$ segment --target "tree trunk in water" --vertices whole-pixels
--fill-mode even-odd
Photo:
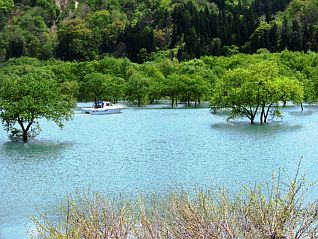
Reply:
[[[301,102],[300,106],[301,104],[301,110],[303,113],[304,108],[303,110],[303,104]]]
[[[260,124],[263,124],[263,116],[265,116],[264,113],[264,107],[266,106],[262,106],[262,108],[260,116]]]
[[[267,123],[267,119],[268,115],[269,114],[264,115],[264,123]]]
[[[267,122],[267,118],[269,114],[270,109],[272,105],[273,104],[270,104],[267,109],[265,114],[264,115],[264,122],[266,123]]]
[[[249,118],[250,119],[250,123],[253,124],[254,124],[254,121],[256,114],[251,114]]]
[[[171,101],[171,106],[173,109],[174,103],[174,98],[172,98]]]
[[[248,113],[249,116],[248,117],[250,120],[252,125],[253,123],[254,125],[254,120],[256,116],[259,106],[258,104],[257,106],[254,111],[253,109],[252,111],[252,107],[250,105],[249,115]]]
[[[24,127],[23,121],[22,119],[18,119],[18,124],[20,125],[22,132],[22,138],[23,142],[28,142],[28,132],[33,122],[34,121],[29,122],[26,128],[25,125]]]
[[[22,137],[23,141],[24,142],[26,142],[24,143],[28,142],[28,131],[27,130],[23,130],[23,136],[22,134],[23,139]]]

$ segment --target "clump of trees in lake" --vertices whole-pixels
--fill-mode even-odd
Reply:
[[[207,55],[229,55],[240,52],[245,53],[254,53],[261,48],[265,48],[271,52],[279,52],[285,49],[293,51],[318,51],[318,6],[316,0],[250,0],[246,1],[214,0],[145,0],[141,1],[133,0],[17,0],[0,0],[0,61],[5,61],[11,58],[25,56],[41,59],[55,58],[68,61],[82,61],[100,59],[107,54],[117,57],[126,57],[134,62],[141,63],[153,58],[156,52],[167,51],[171,58],[176,57],[180,60],[186,60]]]
[[[230,118],[241,117],[247,117],[250,121],[253,124],[257,115],[259,114],[261,124],[266,123],[269,116],[281,116],[279,105],[282,101],[285,105],[287,101],[291,101],[294,103],[301,104],[304,96],[303,85],[295,77],[291,77],[280,75],[278,67],[276,63],[268,61],[263,61],[244,68],[240,67],[226,72],[223,77],[216,82],[211,99],[212,110],[215,114],[219,110],[230,110]]]
[[[317,202],[305,202],[306,186],[303,179],[294,179],[290,183],[286,183],[274,177],[272,184],[266,187],[259,185],[252,188],[246,188],[237,195],[231,195],[225,190],[198,190],[191,194],[183,191],[173,192],[165,198],[160,198],[155,196],[150,199],[139,198],[134,201],[117,198],[110,200],[98,194],[81,194],[74,198],[69,196],[59,208],[56,215],[49,216],[45,214],[33,217],[33,221],[36,227],[34,238],[51,239],[68,238],[72,239],[81,238],[93,238],[100,239],[108,238],[175,239],[214,238],[222,239],[233,238],[274,239],[290,238],[305,239],[313,239],[318,237],[318,207]]]
[[[133,105],[153,104],[162,100],[171,101],[171,107],[175,107],[181,102],[189,106],[199,106],[201,102],[210,102],[211,106],[216,112],[223,109],[230,111],[230,118],[245,116],[253,123],[258,116],[260,123],[265,123],[273,116],[281,116],[279,108],[290,102],[297,104],[317,102],[318,93],[318,54],[313,52],[303,53],[285,51],[281,53],[273,53],[261,52],[251,55],[239,54],[228,57],[215,57],[207,56],[197,59],[179,62],[177,59],[163,58],[141,64],[133,63],[126,58],[120,58],[106,57],[99,61],[74,62],[64,62],[56,60],[42,61],[32,58],[23,57],[9,60],[1,65],[0,72],[0,87],[1,117],[7,130],[15,133],[19,131],[14,130],[16,123],[21,126],[22,134],[24,139],[30,122],[32,126],[40,116],[53,120],[60,125],[62,119],[68,119],[74,101],[67,99],[77,99],[77,101],[93,101],[108,100],[116,103],[121,99]],[[51,111],[45,112],[49,105]],[[26,114],[26,110],[35,110]],[[17,105],[22,108],[13,107]],[[45,109],[40,107],[46,105]]]

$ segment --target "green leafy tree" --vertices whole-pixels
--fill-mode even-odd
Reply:
[[[195,82],[193,78],[192,78],[187,75],[180,75],[179,81],[180,83],[180,96],[181,96],[183,100],[187,102],[187,106],[190,106],[191,98],[192,100],[192,95],[194,87]]]
[[[67,94],[74,98],[78,95],[79,91],[79,86],[78,82],[74,81],[66,81],[61,84],[61,90],[62,94]]]
[[[156,101],[158,101],[162,98],[163,94],[164,84],[164,76],[158,65],[153,63],[154,62],[148,62],[144,64],[143,64],[141,68],[144,73],[148,78],[149,76],[148,98],[151,104],[152,104]]]
[[[117,38],[124,30],[126,22],[123,20],[121,16],[117,16],[107,10],[101,10],[90,14],[88,17],[88,20],[90,28],[97,34],[101,36],[101,50],[104,52],[112,52],[116,49]]]
[[[57,56],[63,60],[83,60],[94,59],[98,53],[100,42],[99,36],[94,35],[92,31],[88,28],[83,20],[77,19],[73,19],[71,20],[66,20],[61,24],[57,33],[58,35],[58,44],[56,50]]]
[[[203,77],[199,76],[195,76],[193,77],[194,83],[192,87],[192,95],[195,102],[195,106],[196,106],[198,102],[200,104],[202,99],[206,98],[209,92],[209,88],[210,86],[209,84]]]
[[[104,83],[105,91],[105,98],[114,103],[115,103],[119,102],[117,101],[124,98],[124,94],[126,89],[126,83],[124,79],[120,77],[112,77],[110,75]]]
[[[0,0],[0,29],[5,25],[6,19],[7,16],[14,7],[14,3],[13,0]]]
[[[150,82],[148,90],[148,97],[151,104],[152,104],[155,102],[157,102],[162,98],[164,86],[163,83],[163,78],[155,78],[151,77],[149,82]]]
[[[145,100],[147,95],[149,83],[149,78],[145,77],[145,76],[138,72],[133,72],[129,78],[127,82],[126,94],[126,99],[131,102],[136,104],[139,108]]]
[[[211,100],[212,109],[216,110],[221,109],[230,110],[230,118],[241,117],[247,117],[250,121],[252,125],[255,121],[255,116],[259,113],[261,124],[267,121],[269,115],[278,116],[282,115],[278,107],[279,102],[284,100],[286,96],[290,100],[300,103],[303,98],[303,89],[299,82],[288,77],[279,75],[278,67],[276,63],[263,61],[265,62],[256,63],[247,68],[239,68],[227,71],[222,79],[218,80],[214,88]],[[274,110],[271,109],[275,106]]]
[[[172,74],[165,78],[163,82],[164,86],[163,91],[163,95],[169,97],[171,101],[171,107],[174,107],[174,104],[177,108],[178,100],[179,98],[181,93],[182,87],[181,80],[181,76],[177,74]]]
[[[298,103],[302,103],[302,100],[306,99],[305,93],[306,93],[305,85],[307,81],[303,76],[303,80],[301,82],[297,79],[294,77],[290,77],[287,79],[286,77],[282,77],[281,80],[280,84],[284,84],[281,87],[281,102],[282,100],[284,107],[288,103],[286,102],[291,101],[298,104]],[[285,80],[286,82],[288,79],[289,83],[285,85]],[[309,95],[308,98],[309,100]]]
[[[117,59],[117,58],[110,57],[106,57],[97,62],[96,69],[97,71],[102,73],[104,74],[108,74],[112,76],[114,76],[121,77],[127,79],[126,74],[131,65],[131,63],[128,59],[124,58]]]
[[[0,47],[3,55],[1,60],[7,60],[11,58],[24,56],[23,55],[25,51],[25,39],[23,34],[23,30],[18,26],[14,25],[13,26],[9,26],[4,28],[0,34],[0,41],[1,47]]]
[[[46,71],[32,69],[34,70],[22,76],[16,75],[11,75],[4,78],[1,84],[0,91],[0,117],[5,128],[10,133],[10,137],[14,140],[22,140],[26,142],[32,137],[36,136],[40,131],[38,120],[42,118],[54,121],[61,129],[63,126],[63,121],[71,118],[75,104],[75,101],[68,94],[62,93],[62,89],[55,79],[53,73]]]
[[[76,78],[73,73],[77,71],[76,66],[78,64],[74,63],[64,62],[60,61],[56,61],[56,62],[50,64],[50,67],[54,74],[60,82],[63,82],[77,80],[77,76]]]
[[[41,16],[37,16],[35,10],[34,12],[30,11],[25,14],[19,18],[17,24],[23,31],[22,33],[24,37],[24,55],[41,58],[49,58],[52,54],[53,49],[51,36],[49,35],[49,31],[44,20]]]
[[[110,76],[100,73],[93,72],[93,73],[88,74],[85,76],[80,88],[80,94],[84,95],[85,96],[84,100],[89,101],[93,100],[95,104],[99,101],[105,100],[104,99],[106,95],[106,85],[108,81]]]
[[[6,25],[0,33],[0,44],[5,54],[5,58],[8,59],[15,57],[27,56],[36,57],[40,59],[47,59],[53,57],[53,50],[55,42],[55,35],[50,33],[48,28],[44,20],[41,16],[37,15],[37,11],[33,10],[28,10],[24,14],[13,19],[11,23]]]

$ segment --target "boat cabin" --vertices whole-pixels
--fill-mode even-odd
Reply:
[[[107,106],[112,106],[112,103],[111,102],[99,101],[100,102],[96,102],[94,106],[94,108],[103,108]]]

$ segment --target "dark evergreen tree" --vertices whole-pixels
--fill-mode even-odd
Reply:
[[[126,45],[127,49],[128,56],[132,61],[136,61],[141,63],[142,58],[138,57],[137,57],[140,53],[141,49],[144,49],[149,53],[153,52],[155,49],[155,41],[153,29],[149,27],[144,27],[142,23],[139,23],[135,26],[129,26],[121,37],[121,41]],[[144,54],[144,50],[143,51]]]
[[[283,20],[281,32],[280,42],[279,49],[282,50],[287,49],[289,45],[290,39],[290,28],[288,24],[288,21],[285,17]]]
[[[311,50],[313,37],[314,37],[314,27],[313,25],[309,25],[306,21],[303,25],[303,49],[306,53],[309,50]]]
[[[267,48],[272,52],[273,52],[277,51],[278,47],[279,39],[279,35],[278,28],[276,23],[274,23],[270,30],[269,34],[270,46]]]
[[[301,51],[302,49],[302,38],[301,36],[302,34],[300,26],[297,20],[293,20],[292,25],[291,37],[290,40],[288,49],[292,50],[293,51]]]
[[[12,58],[17,58],[23,56],[24,50],[24,40],[18,37],[10,40],[8,50],[7,48],[7,53],[6,57],[7,59]]]
[[[311,44],[311,50],[316,51],[318,51],[318,29],[316,29],[314,34],[313,37]]]

